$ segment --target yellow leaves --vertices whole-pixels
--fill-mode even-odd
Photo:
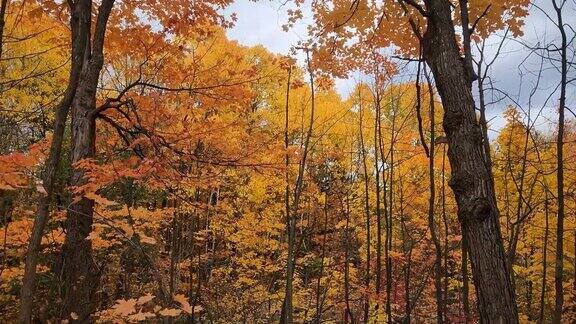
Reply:
[[[13,117],[19,120],[25,115],[29,114],[32,119],[42,115],[51,124],[53,113],[53,104],[64,91],[68,74],[66,66],[68,58],[66,48],[69,32],[57,18],[43,13],[53,6],[53,1],[31,2],[18,3],[18,10],[10,7],[6,13],[6,27],[10,26],[9,36],[17,41],[3,41],[3,54],[0,66],[3,72],[3,91],[0,101],[3,116]],[[11,1],[7,2],[12,5]]]

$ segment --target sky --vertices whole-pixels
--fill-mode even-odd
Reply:
[[[487,109],[487,113],[490,124],[490,137],[495,138],[505,122],[502,113],[510,103],[521,107],[526,112],[530,111],[534,125],[540,131],[551,132],[557,119],[557,109],[558,95],[556,89],[560,77],[557,69],[546,62],[541,70],[541,58],[534,54],[529,55],[530,51],[518,40],[505,40],[502,52],[489,71],[491,83],[488,87],[498,88],[498,91],[487,91],[487,101],[491,103]],[[258,1],[238,0],[226,11],[236,13],[238,20],[235,26],[227,32],[228,36],[246,46],[262,45],[272,52],[280,54],[289,54],[291,46],[306,38],[306,24],[312,23],[309,10],[304,9],[304,20],[286,32],[281,28],[287,19],[286,11],[290,9],[291,1],[265,0]],[[553,11],[549,0],[535,1],[543,11],[534,7],[530,7],[530,14],[526,20],[521,41],[533,45],[544,39],[548,42],[559,40],[559,33],[547,19],[546,14],[553,15]],[[354,87],[355,77],[344,80],[336,80],[336,88],[342,97],[347,97]],[[576,26],[576,1],[567,1],[567,13],[564,18],[567,25]],[[503,31],[488,38],[487,57],[492,57],[502,39]],[[569,87],[568,107],[574,107],[576,103],[576,88],[574,84]],[[570,55],[574,59],[575,48],[573,43]],[[535,71],[544,70],[539,77]],[[575,76],[574,69],[569,74]],[[507,93],[508,97],[504,96],[501,91]],[[530,96],[534,88],[538,89]],[[567,117],[573,117],[569,111]],[[572,29],[569,34],[575,35]]]

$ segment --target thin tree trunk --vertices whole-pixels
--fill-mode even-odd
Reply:
[[[295,257],[295,235],[296,219],[295,214],[299,213],[299,206],[303,185],[305,169],[310,146],[310,140],[312,136],[315,114],[315,98],[314,77],[308,49],[305,49],[307,58],[308,71],[310,80],[311,94],[311,110],[308,128],[305,136],[305,140],[303,144],[303,154],[300,163],[294,192],[293,203],[289,219],[288,238],[288,247],[286,283],[286,291],[281,316],[280,323],[289,324],[293,323],[293,286],[293,276],[296,262]]]
[[[369,317],[369,300],[370,278],[371,256],[371,242],[370,217],[369,196],[368,173],[366,158],[366,152],[363,131],[363,110],[362,99],[359,93],[359,100],[360,128],[359,132],[363,167],[364,181],[364,209],[366,221],[366,258],[365,285],[364,317],[364,323],[368,323]]]
[[[547,282],[546,284],[547,276],[547,251],[548,247],[549,227],[549,206],[548,191],[546,187],[545,192],[545,227],[543,247],[542,270],[542,287],[540,297],[539,317],[538,323],[544,323],[545,319],[545,300],[546,290]]]
[[[481,322],[495,322],[518,323],[518,316],[514,293],[510,281],[498,219],[498,211],[490,173],[484,162],[483,134],[476,118],[474,101],[472,96],[471,87],[472,78],[467,68],[462,64],[451,15],[450,3],[445,0],[431,0],[426,3],[428,15],[428,25],[422,41],[424,57],[432,70],[444,109],[444,128],[449,144],[448,155],[452,172],[452,177],[449,183],[455,195],[458,208],[458,216],[468,245],[477,295],[479,313]]]
[[[35,291],[35,284],[36,268],[43,232],[49,217],[49,207],[54,191],[56,175],[60,161],[65,127],[70,107],[75,96],[83,66],[88,39],[87,36],[90,29],[90,1],[83,0],[77,2],[69,8],[71,13],[70,21],[71,31],[71,69],[68,84],[64,96],[56,108],[55,121],[51,146],[48,159],[47,159],[43,176],[43,186],[46,194],[41,194],[37,206],[37,211],[28,245],[25,263],[24,272],[20,294],[20,304],[19,323],[29,323],[32,319],[33,298]]]
[[[554,315],[553,320],[554,323],[561,323],[564,299],[563,292],[563,260],[564,218],[565,214],[564,209],[564,177],[563,154],[565,117],[566,97],[567,75],[567,37],[562,14],[563,6],[566,2],[561,2],[561,6],[557,4],[556,0],[552,0],[553,5],[557,15],[557,26],[561,35],[561,44],[560,48],[561,60],[561,70],[560,93],[559,103],[558,130],[556,145],[557,153],[557,202],[558,206],[557,215],[557,224],[556,235],[557,239],[556,246],[555,283],[555,290],[556,294]]]
[[[350,209],[348,193],[346,193],[346,209],[345,211],[346,215],[345,238],[345,258],[344,281],[344,293],[346,309],[345,319],[344,323],[354,323],[354,317],[351,310],[350,305],[350,291],[349,276],[350,278],[349,269],[349,247],[350,243],[349,240],[350,230],[349,226],[350,222]]]
[[[436,197],[435,192],[434,160],[435,156],[435,144],[434,140],[436,135],[435,132],[435,108],[433,94],[431,87],[431,83],[427,75],[430,100],[429,102],[430,138],[430,143],[429,148],[421,131],[422,145],[428,157],[429,163],[429,168],[428,172],[429,180],[429,194],[428,217],[428,225],[435,250],[435,281],[434,279],[436,303],[437,323],[444,323],[442,292],[442,250],[436,227],[435,216],[435,201]],[[419,61],[416,87],[417,91],[417,106],[420,107],[421,87],[419,83],[420,65]],[[417,109],[419,129],[423,129],[422,124],[421,109]]]
[[[290,239],[291,225],[290,200],[290,186],[289,182],[290,180],[289,163],[290,163],[288,151],[289,143],[288,131],[289,123],[289,105],[290,83],[292,69],[291,65],[288,70],[287,87],[286,91],[285,108],[285,123],[284,132],[285,156],[285,182],[286,180],[285,189],[285,208],[286,226],[288,237]],[[291,291],[291,280],[289,281],[287,277],[286,295],[289,288]],[[284,317],[285,305],[284,303],[282,310],[283,312],[281,315],[282,319]]]
[[[378,86],[376,86],[375,93],[375,112],[374,135],[374,159],[375,175],[376,197],[376,216],[377,225],[376,259],[376,291],[377,301],[375,307],[376,311],[379,309],[380,301],[381,281],[382,273],[382,222],[381,199],[380,170],[380,162],[378,154],[378,148],[381,138],[381,131],[380,116],[381,112],[380,105],[380,96]],[[386,249],[385,247],[385,254],[387,255]]]
[[[320,300],[321,294],[321,280],[323,276],[324,270],[324,263],[326,248],[327,227],[328,219],[328,196],[325,191],[325,198],[323,212],[324,210],[324,222],[323,231],[322,246],[321,257],[320,272],[317,280],[316,295],[316,305],[315,324],[321,324],[322,308]]]
[[[394,194],[394,162],[395,164],[394,155],[396,118],[397,103],[395,97],[392,100],[392,108],[393,112],[391,128],[390,156],[389,173],[389,200],[387,208],[388,212],[386,224],[386,279],[386,314],[388,323],[392,323],[391,295],[392,287],[392,263],[390,251],[392,251],[392,230],[393,226],[392,222],[393,218]]]

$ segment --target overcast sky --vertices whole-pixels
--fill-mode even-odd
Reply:
[[[531,97],[530,94],[536,85],[538,77],[536,72],[540,70],[541,58],[535,54],[529,55],[530,51],[517,40],[507,40],[500,55],[489,72],[492,82],[492,86],[509,94],[511,98],[500,99],[504,96],[498,91],[487,92],[488,101],[495,101],[488,109],[491,132],[490,137],[495,138],[504,123],[502,112],[507,105],[517,103],[526,111],[530,108],[533,119],[537,116],[536,123],[537,128],[543,131],[550,131],[554,126],[550,124],[557,120],[556,108],[558,103],[558,92],[554,93],[560,77],[559,72],[548,61],[544,62],[544,67],[537,90]],[[306,38],[306,23],[312,23],[309,17],[309,11],[304,8],[305,20],[287,32],[282,30],[282,26],[287,20],[286,10],[288,10],[291,3],[277,0],[261,1],[237,0],[227,11],[237,13],[238,19],[236,26],[228,31],[229,37],[249,46],[262,45],[274,53],[288,54],[291,46]],[[520,41],[534,45],[539,41],[559,44],[559,32],[548,20],[542,11],[532,7],[524,28],[525,35]],[[564,20],[569,26],[576,26],[576,1],[568,0]],[[351,78],[347,80],[337,80],[336,85],[338,92],[345,98],[354,87],[355,81]],[[488,39],[487,56],[492,57],[504,32],[500,32]],[[555,18],[550,0],[544,0],[536,2],[550,17]],[[567,108],[575,107],[576,99],[575,93],[576,88],[572,84],[569,88]],[[574,50],[573,43],[570,55],[573,60]],[[570,36],[574,35],[574,30],[569,30]],[[573,117],[569,111],[566,117]],[[575,76],[574,69],[569,74]],[[543,106],[542,114],[538,115]]]

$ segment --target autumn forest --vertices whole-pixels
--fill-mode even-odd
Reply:
[[[0,323],[576,323],[576,0],[257,0],[0,0]],[[272,41],[287,44],[287,51],[273,50],[266,42],[245,44],[245,38],[274,28],[266,15],[245,14],[260,6],[274,7],[280,29]],[[246,19],[259,27],[232,33]]]

